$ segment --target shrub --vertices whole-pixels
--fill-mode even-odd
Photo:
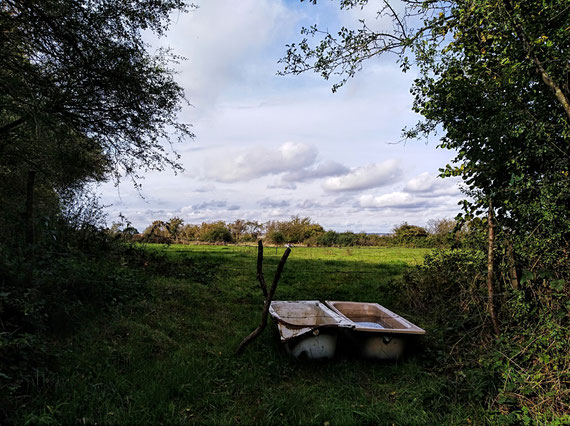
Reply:
[[[338,233],[334,231],[330,230],[325,232],[317,237],[317,244],[320,246],[330,247],[338,244]]]
[[[272,231],[267,233],[267,239],[275,244],[279,245],[284,244],[286,240],[284,235],[282,232],[278,231]]]
[[[337,242],[339,246],[346,247],[354,246],[356,245],[358,240],[358,236],[352,232],[345,232],[338,234]]]
[[[570,340],[569,313],[570,290],[566,280],[553,274],[525,272],[518,289],[514,289],[497,283],[495,302],[502,332],[500,338],[494,337],[487,310],[488,298],[486,288],[486,252],[475,249],[439,250],[426,256],[424,264],[411,270],[406,274],[402,292],[407,310],[427,321],[426,353],[439,369],[455,377],[458,396],[474,403],[483,402],[492,409],[493,423],[546,422],[563,419],[568,407],[566,403],[569,395],[570,359],[568,344]],[[505,265],[499,265],[497,275],[502,273]]]
[[[399,243],[401,243],[414,246],[422,243],[428,235],[427,231],[422,227],[411,225],[405,222],[400,225],[394,228],[394,232],[395,240]]]
[[[220,226],[214,226],[205,232],[202,237],[203,241],[215,243],[218,242],[229,243],[233,242],[233,238],[231,233],[226,227]]]
[[[42,380],[50,374],[48,367],[57,352],[53,348],[48,352],[46,333],[60,332],[65,329],[75,328],[89,319],[91,315],[123,304],[146,291],[144,276],[125,265],[124,258],[134,254],[126,251],[130,248],[111,235],[93,226],[82,225],[77,229],[53,222],[51,227],[52,239],[39,242],[34,247],[35,256],[32,261],[12,250],[0,247],[0,422],[28,393],[28,388],[41,386]]]

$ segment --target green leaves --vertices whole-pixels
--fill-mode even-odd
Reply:
[[[524,272],[523,270],[521,281],[520,279],[520,284],[523,285],[535,279],[536,277],[534,273],[530,271],[525,270]]]
[[[552,280],[550,283],[550,288],[558,292],[562,291],[564,288],[565,284],[565,280],[563,279],[560,279],[556,280]]]

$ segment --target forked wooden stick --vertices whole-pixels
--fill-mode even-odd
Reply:
[[[237,350],[238,355],[242,353],[246,346],[259,336],[266,326],[268,317],[269,308],[286,261],[291,251],[291,247],[287,247],[278,265],[271,287],[268,293],[262,270],[263,252],[263,246],[261,240],[259,240],[258,247],[257,272],[257,277],[260,282],[260,285],[265,296],[266,296],[260,325],[250,334],[242,340]]]
[[[267,288],[262,269],[263,255],[263,245],[262,240],[258,240],[258,246],[257,269],[257,279],[259,280],[261,289],[263,293],[264,298],[266,299],[268,295]]]

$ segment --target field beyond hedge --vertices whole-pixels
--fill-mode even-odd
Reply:
[[[262,295],[255,278],[257,248],[241,246],[169,246],[153,245],[146,248],[165,255],[155,264],[143,264],[151,278],[143,295],[119,310],[85,322],[78,333],[68,336],[53,336],[54,347],[64,347],[58,357],[57,374],[47,379],[42,392],[19,410],[17,420],[50,423],[204,423],[367,424],[465,423],[482,419],[480,409],[463,406],[457,401],[452,380],[432,369],[430,359],[423,351],[396,364],[344,359],[321,362],[301,362],[290,358],[282,349],[272,325],[238,357],[234,353],[241,339],[257,326],[262,308]],[[401,277],[407,267],[421,263],[428,249],[398,248],[305,248],[295,247],[289,257],[275,296],[275,300],[324,299],[379,302],[430,331],[428,321],[402,309],[398,294]],[[284,248],[266,247],[264,267],[266,281],[270,282]]]

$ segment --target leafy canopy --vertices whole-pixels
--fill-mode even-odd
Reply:
[[[171,11],[187,9],[183,0],[4,0],[0,5],[0,128],[2,163],[18,161],[37,169],[50,179],[73,164],[74,152],[80,146],[87,176],[100,178],[111,171],[116,178],[123,174],[135,177],[139,169],[161,169],[166,166],[177,167],[176,158],[166,152],[162,144],[172,132],[182,137],[191,135],[188,125],[178,121],[177,114],[184,99],[183,89],[174,81],[170,64],[179,58],[164,50],[152,55],[143,39],[143,32],[153,32],[160,36],[167,30]],[[54,153],[73,158],[60,158],[60,162],[51,163]],[[88,168],[97,169],[97,173],[90,172]]]
[[[332,90],[337,90],[368,61],[387,53],[395,53],[404,72],[414,65],[421,72],[412,89],[415,98],[414,109],[425,119],[404,133],[405,138],[416,138],[443,131],[439,147],[454,150],[457,154],[452,165],[447,165],[442,171],[443,176],[457,175],[463,178],[473,202],[464,201],[468,219],[480,214],[492,199],[503,226],[521,234],[531,234],[535,228],[564,245],[568,245],[570,221],[566,207],[569,203],[570,110],[568,106],[570,71],[570,8],[567,1],[529,2],[502,0],[425,1],[378,1],[378,17],[391,23],[382,31],[375,30],[363,20],[359,28],[341,28],[336,34],[314,26],[302,29],[303,39],[288,46],[287,55],[281,60],[283,73],[318,72],[326,79],[337,78]],[[340,0],[340,8],[359,7],[371,2],[364,0]]]

